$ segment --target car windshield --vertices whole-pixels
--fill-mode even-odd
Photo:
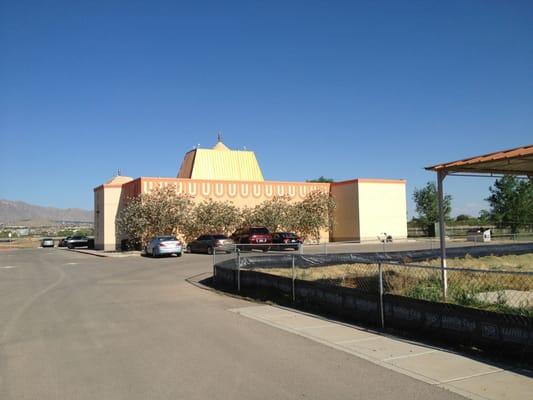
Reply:
[[[285,238],[297,238],[296,234],[292,233],[281,233],[280,235]]]
[[[213,235],[213,238],[216,239],[227,239],[228,237],[224,235]]]
[[[269,234],[269,232],[267,228],[251,228],[250,231],[251,234]]]
[[[158,238],[160,239],[158,240],[163,241],[173,241],[177,240],[175,236],[163,236]]]

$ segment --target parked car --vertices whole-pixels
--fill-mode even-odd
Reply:
[[[67,245],[67,240],[71,239],[73,237],[69,236],[65,238],[64,238],[60,240],[59,239],[58,246],[59,247],[66,247]]]
[[[88,238],[85,236],[73,236],[68,239],[65,242],[67,248],[71,249],[79,247],[87,247],[88,245]]]
[[[41,247],[54,247],[54,239],[50,238],[43,238],[41,242]]]
[[[164,255],[168,255],[175,254],[179,257],[183,256],[182,255],[182,243],[174,236],[157,236],[153,238],[149,241],[145,247],[145,254],[154,257],[158,257]]]
[[[214,248],[223,250],[221,251],[231,252],[234,241],[230,238],[225,235],[219,234],[208,234],[206,235],[201,235],[195,240],[187,244],[186,248],[189,253],[198,252],[210,254],[213,254]]]
[[[288,232],[277,232],[272,234],[272,242],[275,246],[272,247],[277,250],[286,249],[291,249],[298,250],[299,246],[302,242],[301,238],[294,233]]]
[[[272,244],[272,237],[267,228],[265,227],[249,227],[236,231],[232,236],[232,238],[237,245],[238,248],[242,250],[246,250],[259,249],[265,251],[265,252],[269,250],[268,244]],[[238,246],[240,244],[245,246]]]

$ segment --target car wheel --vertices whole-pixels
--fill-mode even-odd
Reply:
[[[159,253],[157,249],[156,251],[156,248],[153,248],[152,251],[152,257],[156,258],[159,257]]]
[[[68,249],[72,249],[75,247],[72,245],[68,245],[67,247]]]
[[[214,251],[213,247],[208,247],[207,249],[207,253],[210,255],[212,255]]]
[[[186,247],[186,252],[191,253],[192,253],[191,248],[188,244]]]
[[[182,256],[182,252],[175,254],[178,256],[176,257],[181,257]]]

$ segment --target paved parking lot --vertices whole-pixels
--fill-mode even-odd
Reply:
[[[211,271],[211,256],[188,254],[181,258],[152,259],[143,257],[101,258],[56,248],[52,249],[0,250],[0,396],[1,400],[22,399],[291,399],[297,398],[320,399],[328,398],[343,399],[458,399],[463,397],[446,390],[386,368],[364,359],[231,311],[252,305],[248,302],[201,289],[187,282],[185,278]]]

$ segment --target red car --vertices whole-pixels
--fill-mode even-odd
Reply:
[[[270,246],[269,246],[272,242],[272,237],[267,228],[265,227],[250,227],[238,230],[232,235],[232,238],[237,245],[237,248],[244,250],[250,250],[257,249],[261,250],[265,252],[269,250]]]

